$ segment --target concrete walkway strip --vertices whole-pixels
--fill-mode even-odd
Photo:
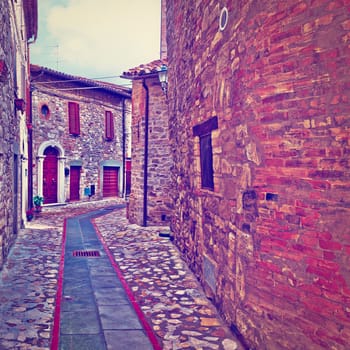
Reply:
[[[119,268],[97,228],[91,223],[91,219],[106,214],[106,209],[94,211],[65,220],[64,225],[61,256],[58,283],[51,350],[66,349],[121,350],[125,349],[154,350],[161,349],[157,339],[141,310],[121,273]]]

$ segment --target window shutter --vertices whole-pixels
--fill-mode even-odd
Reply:
[[[69,124],[69,133],[73,135],[79,135],[80,133],[80,121],[79,108],[79,104],[74,102],[69,102],[68,104]]]
[[[114,121],[112,112],[108,111],[105,111],[105,136],[107,140],[113,140],[114,138]]]

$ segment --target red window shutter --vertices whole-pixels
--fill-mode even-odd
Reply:
[[[105,136],[107,140],[113,140],[114,138],[114,121],[112,112],[108,111],[105,111]]]
[[[79,104],[74,102],[69,102],[68,104],[69,124],[69,133],[73,135],[79,135],[80,133],[80,121],[79,108]]]

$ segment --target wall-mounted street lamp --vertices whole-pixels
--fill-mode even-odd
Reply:
[[[160,71],[158,73],[159,80],[161,84],[162,89],[165,94],[166,95],[167,95],[168,77],[167,71],[167,67],[164,63],[161,67]]]

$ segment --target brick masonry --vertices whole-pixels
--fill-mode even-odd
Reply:
[[[149,93],[148,106],[148,114],[149,118],[148,127],[148,156],[147,179],[147,225],[169,225],[169,221],[172,207],[170,199],[171,185],[170,178],[172,162],[169,143],[168,117],[166,99],[161,87],[157,76],[145,78]],[[132,173],[131,183],[132,189],[129,201],[129,208],[128,213],[130,222],[144,225],[144,178],[145,174],[144,169],[145,159],[144,155],[145,149],[145,124],[146,102],[146,91],[143,85],[143,80],[133,80],[132,104]]]
[[[51,143],[64,151],[64,169],[69,169],[71,165],[77,165],[81,167],[80,174],[80,188],[79,193],[80,201],[88,201],[89,197],[84,190],[95,184],[94,200],[103,198],[103,168],[110,166],[119,167],[119,195],[123,196],[123,185],[122,181],[123,167],[123,112],[125,119],[125,156],[127,156],[127,145],[130,141],[130,135],[126,132],[131,121],[131,104],[130,97],[126,97],[115,92],[106,91],[102,89],[78,89],[86,79],[80,78],[74,83],[64,83],[42,84],[42,81],[69,80],[69,77],[62,78],[62,73],[57,74],[53,71],[46,71],[46,74],[40,74],[36,67],[33,76],[32,110],[33,116],[33,156],[38,158],[41,145]],[[80,120],[80,135],[76,136],[69,134],[68,111],[68,102],[75,102],[79,104]],[[114,139],[110,141],[105,138],[105,111],[111,111],[114,119]],[[70,176],[65,173],[63,201],[70,201]],[[37,158],[33,171],[33,178],[34,196],[38,191],[39,167]],[[50,110],[49,115],[42,115],[41,109],[45,104]],[[66,88],[70,84],[72,89]]]
[[[257,349],[347,349],[350,342],[350,225],[349,118],[350,81],[349,76],[350,48],[350,7],[347,1],[253,1],[227,2],[228,22],[224,31],[219,30],[220,13],[225,1],[199,0],[194,4],[184,0],[167,2],[167,41],[168,45],[170,130],[176,185],[173,197],[175,210],[172,226],[176,243],[229,324],[241,333],[250,347]],[[219,127],[212,132],[214,191],[201,189],[199,138],[193,135],[192,128],[217,115]]]

